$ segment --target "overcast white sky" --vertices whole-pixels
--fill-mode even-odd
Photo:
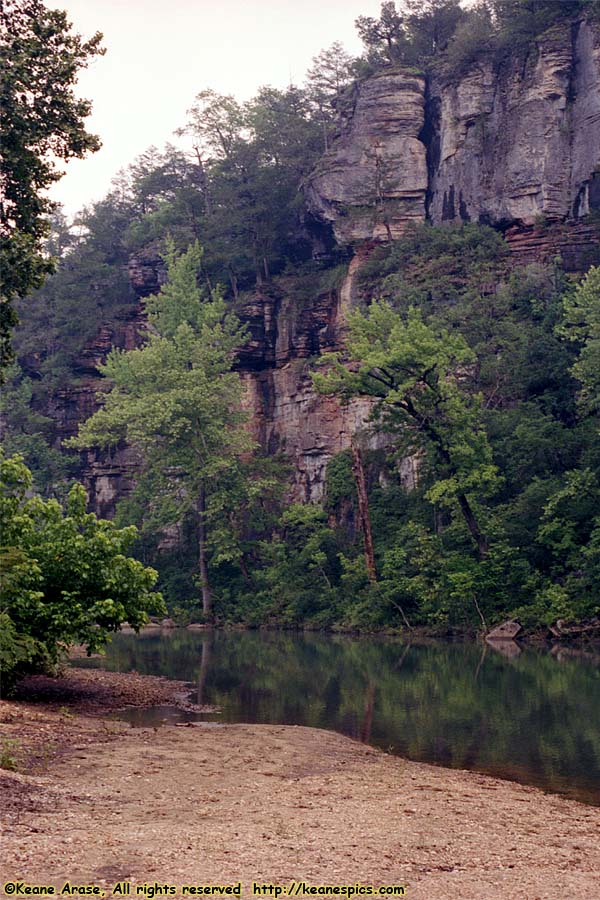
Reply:
[[[52,189],[51,196],[62,203],[70,216],[86,204],[103,197],[114,175],[152,144],[162,148],[167,141],[177,142],[172,132],[186,122],[186,113],[198,91],[208,88],[248,100],[262,84],[284,87],[291,81],[300,84],[313,56],[339,39],[350,53],[359,54],[361,46],[353,25],[358,14],[378,16],[381,0],[214,0],[47,0],[47,6],[66,10],[75,30],[87,37],[100,30],[104,35],[105,56],[97,59],[81,74],[78,93],[93,101],[93,114],[88,120],[88,130],[101,135],[103,149],[85,159],[69,161],[66,175]]]

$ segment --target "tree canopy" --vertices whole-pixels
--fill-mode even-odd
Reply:
[[[39,670],[57,665],[62,649],[75,642],[84,644],[90,652],[102,647],[110,632],[116,631],[125,620],[136,629],[148,621],[148,613],[164,611],[161,595],[152,591],[158,573],[125,554],[135,539],[136,528],[117,529],[115,525],[86,512],[87,498],[82,485],[72,487],[64,507],[56,500],[45,500],[31,492],[32,477],[20,456],[8,457],[0,453],[0,573],[2,588],[0,607],[0,668],[3,690],[9,688],[17,675],[30,668]]]
[[[117,510],[118,521],[140,523],[139,557],[155,560],[172,609],[196,617],[200,593],[205,617],[221,621],[410,628],[414,623],[443,628],[479,627],[512,613],[530,625],[598,615],[599,556],[598,489],[598,269],[581,280],[563,271],[560,259],[518,267],[500,230],[476,224],[411,225],[401,239],[370,248],[353,282],[362,311],[350,314],[349,359],[316,382],[341,396],[370,398],[375,415],[357,434],[340,438],[351,446],[327,462],[320,448],[305,466],[310,493],[324,476],[323,502],[280,510],[271,461],[260,456],[247,428],[264,438],[263,453],[273,455],[287,431],[275,423],[281,407],[249,424],[238,367],[253,366],[243,374],[261,393],[266,410],[273,396],[270,349],[276,344],[276,368],[290,335],[289,373],[308,384],[311,359],[329,339],[348,256],[303,205],[300,185],[340,127],[335,117],[351,108],[357,93],[351,82],[381,66],[403,64],[445,76],[487,54],[500,66],[514,46],[522,59],[543,31],[569,14],[592,14],[598,4],[491,0],[463,8],[454,0],[409,0],[397,6],[385,2],[381,18],[360,17],[366,55],[357,62],[337,44],[315,57],[305,85],[262,89],[247,103],[206,89],[196,96],[185,128],[193,149],[151,147],[119,175],[107,197],[79,214],[79,235],[56,214],[49,221],[47,252],[62,258],[56,274],[17,307],[25,319],[14,340],[20,368],[11,369],[0,418],[10,452],[26,452],[36,483],[49,495],[64,499],[75,456],[60,453],[56,436],[73,428],[73,396],[88,399],[91,370],[112,332],[125,344],[139,326],[140,296],[148,311],[148,330],[138,351],[111,353],[104,368],[103,406],[82,429],[75,446],[109,448],[123,441],[136,446],[141,461],[137,486]],[[249,354],[235,355],[247,336],[233,312],[249,317],[255,341]],[[565,224],[545,224],[550,243],[563,243]],[[587,262],[600,262],[591,244]]]
[[[91,111],[91,102],[77,98],[74,89],[78,74],[92,58],[104,52],[101,46],[102,35],[97,33],[87,41],[72,32],[65,12],[47,9],[41,0],[4,0],[0,14],[2,27],[0,43],[0,116],[2,120],[0,167],[0,183],[3,198],[0,208],[0,361],[11,361],[10,332],[17,320],[11,303],[41,285],[45,277],[53,268],[53,262],[43,246],[49,231],[48,215],[54,207],[45,194],[46,189],[63,175],[56,162],[83,156],[100,148],[99,138],[85,130],[85,120]]]
[[[244,341],[244,332],[237,318],[228,310],[218,290],[209,299],[197,284],[202,252],[197,242],[178,258],[172,243],[167,252],[168,280],[159,294],[147,300],[149,333],[146,345],[133,351],[112,351],[101,371],[113,384],[101,409],[80,427],[79,436],[70,442],[71,447],[106,446],[125,440],[139,450],[143,461],[138,489],[149,502],[143,517],[152,519],[155,529],[182,522],[188,516],[194,520],[198,544],[198,577],[205,618],[212,618],[212,600],[207,560],[211,548],[219,559],[235,558],[239,551],[232,522],[248,494],[260,490],[260,481],[251,482],[242,476],[243,460],[255,445],[245,425],[247,417],[242,408],[242,388],[239,375],[232,370],[234,352]]]
[[[574,291],[566,295],[564,302],[564,321],[559,331],[580,345],[579,357],[572,368],[572,373],[580,383],[579,402],[581,408],[585,413],[598,415],[600,411],[600,267],[592,267]]]
[[[386,302],[374,302],[367,313],[354,311],[348,318],[350,333],[347,343],[349,367],[339,362],[329,374],[313,376],[317,388],[324,392],[335,392],[348,399],[353,396],[368,396],[376,401],[373,412],[382,431],[402,434],[404,451],[431,450],[437,458],[434,464],[437,477],[429,492],[429,499],[447,504],[458,503],[481,559],[488,552],[488,542],[481,529],[468,495],[488,494],[497,482],[497,468],[492,464],[491,449],[482,423],[481,399],[461,389],[461,372],[475,362],[475,357],[460,334],[452,334],[445,330],[437,332],[424,322],[419,310],[410,308],[406,320]]]
[[[454,71],[466,68],[480,56],[498,51],[501,58],[504,51],[529,45],[536,37],[561,19],[587,11],[596,14],[600,8],[599,0],[483,0],[467,5],[461,5],[460,0],[403,0],[397,4],[392,0],[383,0],[379,18],[360,16],[355,23],[359,35],[365,46],[365,61],[372,69],[384,65],[397,64]]]

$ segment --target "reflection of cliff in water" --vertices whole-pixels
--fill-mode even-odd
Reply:
[[[506,657],[485,646],[441,643],[412,647],[396,640],[266,632],[192,632],[178,630],[161,634],[117,635],[104,663],[108,669],[162,675],[190,682],[193,702],[218,706],[221,714],[185,716],[204,721],[298,724],[334,730],[410,758],[481,771],[528,783],[600,804],[600,708],[597,701],[600,678],[600,656],[587,651],[581,657],[562,652],[557,658],[545,652],[525,649],[516,657]],[[137,712],[127,718],[141,725],[153,713]]]

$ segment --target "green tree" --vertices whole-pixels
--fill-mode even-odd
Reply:
[[[497,27],[504,38],[514,42],[528,42],[534,37],[549,27],[560,18],[575,14],[587,6],[597,6],[597,0],[586,3],[579,0],[486,0],[487,4],[491,9]]]
[[[145,623],[149,612],[161,612],[163,608],[161,595],[152,591],[158,573],[124,554],[136,536],[136,528],[119,529],[113,524],[86,513],[86,495],[82,485],[74,485],[63,508],[57,500],[45,500],[32,493],[31,474],[19,455],[8,458],[0,454],[0,571],[2,583],[0,661],[5,690],[24,667],[42,668],[57,663],[62,647],[74,642],[84,643],[90,652],[103,646],[109,633],[118,630],[122,622],[127,621],[136,629]]]
[[[456,27],[447,44],[443,57],[443,62],[450,72],[459,75],[466,70],[478,59],[489,52],[489,48],[493,45],[495,35],[491,11],[487,4],[480,3],[463,10],[461,17],[457,23]]]
[[[230,95],[221,95],[209,88],[197,94],[194,105],[188,110],[188,123],[181,133],[190,133],[197,139],[197,145],[203,154],[221,159],[231,157],[243,136],[243,131],[245,123],[243,107]]]
[[[573,436],[579,457],[579,467],[563,471],[559,482],[554,481],[543,505],[537,530],[536,541],[545,551],[545,580],[536,597],[536,612],[541,619],[549,624],[559,618],[580,620],[598,615],[599,609],[597,598],[600,585],[600,519],[598,512],[600,497],[600,466],[597,453],[597,419],[600,409],[600,268],[593,266],[576,288],[567,291],[563,299],[563,318],[556,328],[557,334],[570,340],[580,351],[570,371],[580,386],[577,397],[581,419]],[[577,455],[570,453],[572,461],[577,461]]]
[[[411,49],[411,54],[415,62],[423,64],[441,53],[447,46],[464,14],[459,0],[404,0],[407,16],[406,22],[407,36]]]
[[[14,362],[7,372],[7,381],[0,395],[0,436],[4,450],[9,455],[21,454],[32,472],[34,488],[45,496],[51,495],[60,496],[66,494],[66,484],[73,460],[52,445],[53,420],[37,411],[32,404],[34,393],[34,382],[20,371]]]
[[[282,514],[277,531],[272,539],[262,544],[263,560],[263,570],[259,573],[258,582],[259,586],[257,610],[263,621],[273,620],[289,625],[310,621],[316,624],[327,625],[336,620],[336,587],[341,569],[338,557],[338,548],[333,531],[328,526],[325,512],[319,506],[312,504],[292,504]],[[255,610],[250,620],[256,623],[259,619]]]
[[[489,546],[471,498],[481,498],[497,487],[498,477],[482,420],[482,397],[470,395],[461,384],[464,374],[475,361],[474,355],[460,334],[434,330],[424,322],[419,311],[411,307],[405,319],[386,302],[374,302],[366,314],[356,311],[349,316],[348,358],[351,364],[349,368],[337,361],[330,373],[313,375],[318,390],[328,393],[336,393],[347,399],[356,396],[367,396],[375,400],[374,413],[382,432],[402,434],[405,451],[430,451],[437,479],[428,493],[429,500],[451,507],[458,505],[481,559],[486,556]]]
[[[541,620],[549,624],[559,618],[575,620],[590,618],[600,614],[599,592],[600,588],[600,517],[598,513],[600,501],[600,480],[597,473],[587,467],[564,473],[561,486],[551,495],[544,508],[538,531],[538,540],[548,553],[549,575],[536,597],[536,610]]]
[[[97,33],[87,42],[73,32],[64,12],[47,9],[40,0],[5,0],[1,8],[2,40],[0,47],[2,74],[0,81],[0,114],[2,121],[2,138],[0,164],[0,181],[3,199],[0,208],[0,363],[11,360],[10,330],[17,323],[12,302],[40,286],[54,265],[44,251],[44,242],[49,230],[47,218],[54,207],[44,192],[63,175],[55,160],[67,160],[97,150],[100,145],[98,138],[85,130],[84,121],[91,111],[91,103],[76,97],[74,87],[79,71],[87,66],[90,59],[104,52],[100,45],[102,35]]]
[[[341,43],[336,41],[328,48],[322,51],[312,59],[312,65],[307,72],[306,78],[313,102],[323,106],[327,104],[332,105],[339,100],[345,90],[354,79],[354,59],[345,49]]]
[[[459,367],[459,386],[467,398],[482,393],[481,417],[502,482],[478,513],[491,548],[484,562],[470,560],[457,525],[443,509],[427,509],[426,500],[438,476],[421,461],[419,483],[408,492],[394,493],[394,471],[385,470],[383,484],[370,495],[376,556],[384,590],[405,610],[409,620],[426,618],[431,623],[462,619],[468,594],[476,597],[488,624],[509,613],[518,613],[526,624],[554,622],[557,617],[580,619],[591,614],[598,576],[597,527],[594,518],[595,493],[590,489],[599,471],[597,420],[591,405],[598,363],[594,364],[594,269],[578,288],[571,287],[555,261],[552,265],[536,264],[510,271],[505,244],[498,234],[482,226],[468,225],[459,227],[421,228],[373,254],[362,270],[362,292],[368,296],[386,296],[403,317],[414,305],[437,335],[443,329],[463,335],[474,354],[472,363]],[[423,541],[410,543],[410,525],[422,528]],[[588,392],[580,391],[579,417],[575,398],[585,382]],[[568,553],[560,544],[564,537],[569,543]]]
[[[331,46],[314,57],[306,78],[308,101],[314,109],[315,118],[320,122],[322,130],[324,150],[328,150],[330,133],[335,123],[337,108],[344,93],[355,78],[355,61],[345,50],[341,42],[334,42]]]
[[[565,294],[564,305],[564,320],[559,327],[559,332],[580,344],[580,352],[577,360],[570,371],[581,384],[579,400],[582,411],[595,414],[600,413],[600,267],[592,267],[574,292]]]
[[[77,221],[87,232],[78,238],[74,227],[66,232],[61,222],[55,218],[49,238],[59,259],[57,271],[49,277],[41,288],[16,304],[16,308],[23,320],[13,337],[14,349],[23,369],[34,376],[31,384],[33,405],[38,409],[56,409],[60,407],[60,393],[74,377],[76,371],[90,366],[90,361],[80,355],[101,325],[133,310],[136,300],[127,276],[128,252],[123,241],[132,215],[127,205],[112,194],[80,214]],[[11,416],[11,424],[16,425],[15,416]]]
[[[284,267],[286,260],[309,252],[301,227],[301,208],[298,191],[301,180],[309,172],[321,149],[320,126],[313,114],[306,91],[291,86],[284,91],[265,87],[248,103],[241,105],[231,97],[206,90],[197,96],[195,105],[188,111],[188,125],[181,131],[191,135],[194,141],[205,206],[198,232],[206,249],[206,270],[217,269],[219,280],[228,280],[236,300],[241,288],[255,286],[259,289]]]
[[[223,299],[216,290],[208,301],[196,282],[202,254],[197,242],[178,258],[171,244],[167,252],[168,282],[157,295],[147,300],[150,335],[144,348],[126,352],[113,349],[101,371],[113,384],[102,408],[80,427],[79,436],[68,444],[79,447],[114,445],[123,439],[138,449],[144,461],[139,488],[156,526],[178,523],[190,515],[196,524],[198,543],[198,572],[204,615],[209,619],[213,613],[208,558],[211,548],[217,560],[236,556],[231,529],[225,524],[241,503],[240,492],[244,490],[243,460],[255,446],[245,426],[247,416],[241,409],[242,389],[239,375],[232,371],[235,349],[243,343],[245,335],[235,315],[227,312]]]
[[[394,0],[385,0],[381,5],[380,19],[366,16],[359,16],[355,22],[356,29],[370,56],[374,60],[384,60],[390,63],[396,63],[404,61],[406,38],[404,23],[404,17],[398,13]]]

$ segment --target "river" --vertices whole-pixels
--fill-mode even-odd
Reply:
[[[161,675],[189,682],[192,702],[217,706],[220,712],[193,713],[167,707],[125,711],[120,715],[136,726],[195,719],[200,721],[292,724],[331,729],[410,759],[472,770],[532,785],[600,806],[600,655],[560,649],[553,655],[543,650],[525,649],[508,656],[486,645],[438,642],[412,646],[397,639],[279,632],[237,631],[196,632],[180,629],[116,635],[103,658],[79,661],[85,666],[101,666],[114,671]]]

